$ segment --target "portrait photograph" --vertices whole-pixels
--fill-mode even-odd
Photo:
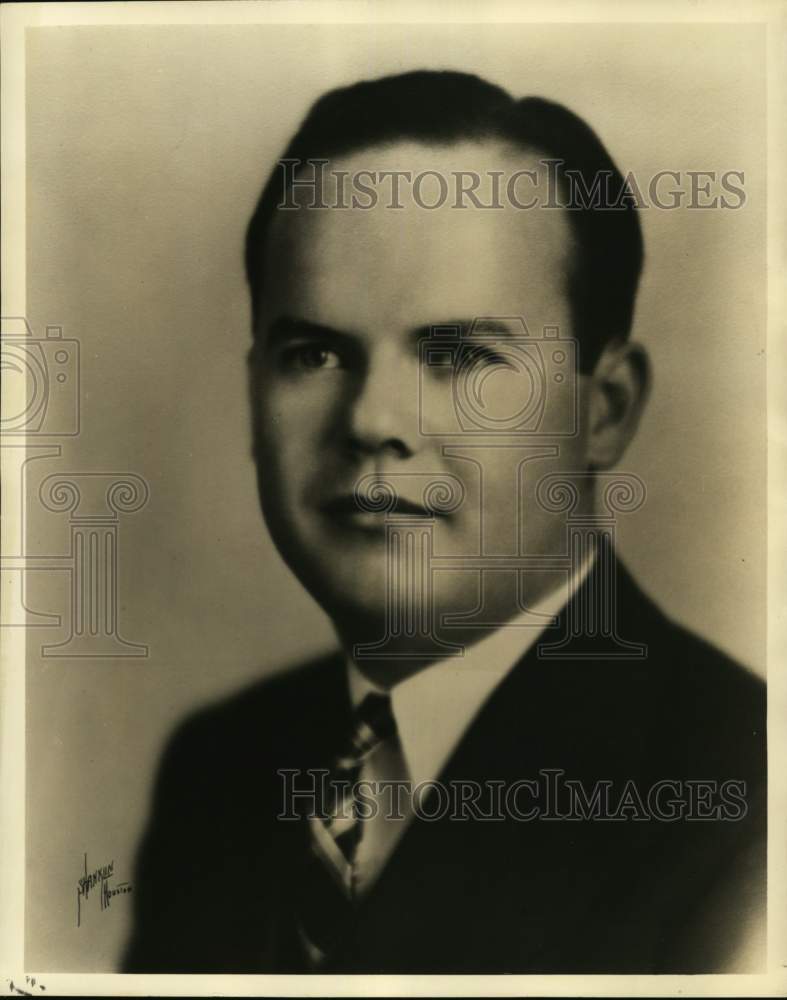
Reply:
[[[785,4],[493,3],[205,2],[24,3],[3,5],[2,584],[2,978],[7,995],[784,995],[787,985],[785,502]]]

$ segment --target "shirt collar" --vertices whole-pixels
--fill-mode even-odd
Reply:
[[[592,552],[576,574],[529,609],[466,649],[461,657],[450,657],[439,660],[399,682],[389,692],[403,753],[413,785],[435,779],[455,747],[489,696],[513,667],[532,646],[582,583],[592,567],[594,556]],[[365,676],[352,660],[347,660],[349,693],[353,707],[357,706],[368,693],[383,691]]]

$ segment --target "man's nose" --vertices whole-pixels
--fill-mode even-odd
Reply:
[[[419,431],[418,408],[418,359],[394,357],[385,352],[370,361],[360,383],[349,413],[349,429],[351,446],[369,455],[388,451],[402,458],[412,456],[418,449]]]

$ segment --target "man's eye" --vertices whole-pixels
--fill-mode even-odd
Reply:
[[[284,351],[282,359],[285,368],[292,370],[304,370],[311,371],[341,368],[342,361],[337,352],[331,349],[311,344],[303,344],[290,347]]]

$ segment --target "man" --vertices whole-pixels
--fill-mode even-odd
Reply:
[[[568,110],[538,99],[515,101],[498,88],[466,74],[421,72],[343,88],[318,100],[268,182],[248,230],[247,259],[254,327],[251,392],[261,505],[273,539],[288,565],[334,621],[342,652],[260,684],[186,722],[166,750],[135,884],[136,924],[124,967],[158,972],[579,973],[703,972],[757,967],[758,952],[739,948],[764,895],[764,696],[761,684],[715,649],[667,620],[615,560],[613,515],[645,499],[639,479],[611,471],[635,432],[650,381],[646,354],[628,338],[642,259],[640,224],[622,177],[594,133]],[[461,183],[445,197],[446,177]]]

